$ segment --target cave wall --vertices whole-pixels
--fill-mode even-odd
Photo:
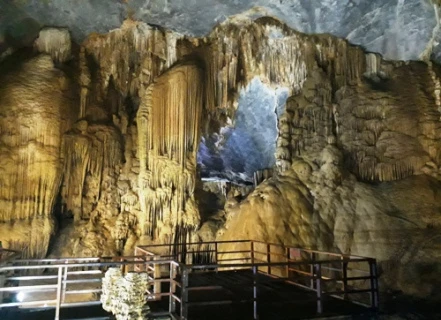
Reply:
[[[0,92],[1,186],[0,232],[7,245],[24,250],[27,256],[42,257],[49,251],[54,256],[93,256],[131,254],[134,246],[141,243],[247,238],[375,257],[379,259],[384,286],[420,295],[429,295],[437,290],[432,274],[425,276],[420,271],[429,266],[438,271],[440,222],[439,189],[441,98],[438,66],[432,63],[389,61],[329,35],[307,35],[296,32],[273,18],[230,20],[218,25],[204,38],[195,38],[131,20],[107,34],[91,34],[80,46],[70,45],[67,30],[43,29],[30,54],[10,70],[3,62]],[[254,173],[274,175],[253,189]],[[203,170],[208,170],[209,181],[200,181]],[[421,290],[415,285],[422,281],[432,284]]]
[[[31,58],[18,58],[7,62],[11,64],[22,62],[17,66],[13,66],[6,74],[2,74],[0,82],[0,149],[1,154],[0,201],[0,232],[3,243],[7,246],[23,251],[25,256],[42,257],[46,255],[50,239],[54,232],[54,218],[52,214],[62,175],[62,168],[60,160],[60,150],[64,128],[69,127],[71,111],[74,106],[70,92],[69,79],[64,72],[55,68],[51,57],[47,55],[38,55]]]

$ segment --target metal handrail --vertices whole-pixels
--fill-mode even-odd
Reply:
[[[304,249],[250,240],[241,240],[237,241],[219,241],[186,243],[189,245],[214,245],[213,249],[205,250],[215,254],[215,263],[201,265],[187,264],[177,261],[177,255],[158,255],[148,250],[150,248],[166,247],[170,249],[171,245],[157,245],[136,247],[135,256],[109,257],[38,259],[17,260],[14,265],[0,266],[0,273],[21,270],[58,270],[57,274],[41,276],[12,276],[5,280],[56,280],[56,285],[17,287],[11,287],[0,292],[9,292],[24,289],[32,291],[50,290],[56,293],[56,299],[52,300],[8,303],[0,305],[0,307],[27,306],[43,303],[56,307],[56,319],[59,319],[59,308],[75,305],[83,306],[101,303],[97,301],[68,303],[63,300],[66,294],[71,295],[101,291],[101,289],[68,290],[67,285],[82,282],[82,278],[75,280],[66,279],[68,275],[76,275],[80,277],[86,273],[98,273],[108,267],[135,268],[135,271],[147,272],[149,276],[149,284],[153,285],[152,290],[148,292],[148,297],[153,300],[168,296],[169,302],[169,314],[173,315],[176,311],[176,302],[180,303],[180,319],[187,319],[189,302],[188,297],[188,292],[191,288],[188,281],[190,272],[206,269],[215,271],[224,270],[251,269],[254,275],[253,288],[253,298],[254,312],[256,317],[257,297],[257,273],[262,273],[278,281],[283,281],[316,292],[317,313],[323,312],[323,296],[332,294],[341,299],[346,299],[348,295],[361,292],[367,292],[371,294],[371,307],[378,308],[378,289],[375,259],[357,256],[325,252],[316,250]],[[368,277],[352,277],[347,274],[349,263],[365,263],[369,265]],[[231,250],[219,251],[219,245],[227,243],[238,243],[249,244],[249,248],[245,250]],[[362,289],[350,288],[347,283],[361,280],[370,281],[370,289]],[[344,285],[342,290],[330,290],[326,291],[322,284],[337,282]],[[266,245],[266,252],[261,252],[264,260],[259,260],[255,256],[260,245]],[[293,259],[290,248],[308,253],[302,256],[295,254],[294,258],[305,258],[305,260]],[[218,255],[230,255],[239,254],[238,259],[218,259]],[[170,288],[168,292],[161,292],[161,286],[162,282],[168,282]],[[341,259],[317,259],[317,255],[324,255],[328,257],[338,257]],[[162,271],[166,271],[162,266],[167,266],[169,274],[165,279]],[[294,273],[308,283],[300,282],[293,277]],[[282,252],[271,252],[274,246],[282,248]],[[77,271],[78,268],[96,268],[96,270]],[[176,294],[176,287],[180,288],[180,295]],[[280,275],[280,270],[286,272],[284,276]],[[336,263],[341,263],[341,267],[335,267]],[[144,255],[136,255],[139,250]],[[330,276],[322,273],[331,272]],[[271,260],[275,256],[278,260]],[[231,260],[240,262],[232,263]],[[278,270],[276,275],[273,270]],[[26,263],[31,265],[21,265]],[[98,281],[89,281],[94,283]]]
[[[96,305],[101,303],[99,300],[79,302],[72,302],[68,303],[64,301],[66,295],[97,293],[102,292],[101,288],[75,290],[68,290],[68,284],[87,283],[98,283],[97,279],[84,279],[68,280],[67,275],[83,275],[84,272],[96,274],[100,270],[72,271],[68,269],[83,268],[101,268],[114,267],[118,266],[123,267],[150,264],[155,266],[164,265],[170,266],[170,270],[175,270],[181,267],[182,264],[170,259],[165,260],[145,261],[138,258],[145,258],[132,256],[130,257],[111,257],[120,261],[99,262],[87,262],[87,258],[75,259],[76,258],[60,259],[49,259],[55,264],[44,264],[48,259],[33,259],[34,265],[11,265],[0,267],[0,273],[15,271],[34,270],[58,270],[57,275],[27,276],[14,276],[5,279],[12,280],[21,282],[21,280],[56,280],[55,284],[16,286],[0,288],[0,293],[21,292],[25,291],[29,293],[36,292],[51,292],[56,294],[55,299],[47,300],[30,301],[16,302],[0,303],[0,308],[38,306],[47,305],[45,306],[55,307],[55,319],[58,320],[60,315],[60,308],[64,307]],[[164,280],[155,279],[150,277],[149,284],[154,285],[158,282],[164,282]],[[169,277],[170,287],[177,282],[173,277]],[[173,292],[168,293],[171,301],[173,298]],[[98,259],[92,258],[91,261],[95,261]],[[77,262],[78,259],[86,262]],[[135,258],[139,260],[132,260]]]
[[[42,265],[15,266],[0,267],[0,272],[4,271],[21,270],[44,269],[54,269],[64,267],[74,268],[77,267],[106,267],[119,266],[132,265],[136,265],[143,264],[139,261],[117,261],[113,262],[109,262],[87,263],[80,263],[64,264]],[[148,261],[149,264],[166,264],[170,263],[178,266],[183,264],[170,259],[168,260],[156,260]]]
[[[213,270],[218,271],[224,269],[250,269],[267,275],[303,288],[316,292],[317,310],[319,314],[323,312],[323,301],[324,295],[332,295],[337,298],[346,300],[350,294],[359,293],[370,293],[371,299],[371,304],[357,303],[374,309],[378,308],[378,289],[375,259],[360,256],[341,253],[334,253],[322,251],[251,240],[241,240],[237,241],[222,241],[200,242],[174,244],[178,248],[184,245],[189,251],[192,245],[203,246],[212,245],[214,247],[196,251],[201,253],[205,252],[214,253],[216,262],[202,265],[198,264],[183,264],[181,298],[185,305],[181,307],[181,318],[186,320],[188,292],[191,288],[185,280],[192,271],[203,270]],[[169,245],[150,245],[138,247],[143,253],[148,254],[151,259],[173,258],[177,259],[184,254],[191,255],[193,251],[175,253],[170,255],[155,254],[152,250],[162,247],[169,248],[173,246]],[[230,250],[220,251],[219,246],[226,243],[249,243],[250,247],[248,250]],[[370,281],[370,289],[351,289],[347,284],[363,280]],[[325,290],[324,283],[338,282],[343,285],[343,290]],[[349,263],[366,263],[369,267],[369,271],[349,268]],[[290,277],[290,272],[294,272],[301,277],[311,282],[307,285],[302,284]],[[362,272],[370,275],[367,277],[348,277],[348,271]],[[228,255],[230,254],[245,254],[234,259],[218,259],[218,255]],[[285,278],[274,275],[273,270],[283,268],[287,274]],[[303,271],[292,268],[296,266],[300,268],[309,267],[310,271]],[[263,255],[264,260],[256,259],[256,254]],[[255,250],[262,245],[266,246],[263,251]],[[274,247],[281,248],[281,252],[274,252]],[[293,250],[297,251],[293,259],[291,255]],[[342,267],[335,268],[336,262]],[[255,297],[254,303],[256,309],[257,298]],[[322,272],[332,272],[326,276]],[[229,261],[241,261],[233,264]],[[336,276],[331,273],[337,273],[342,275]],[[266,272],[260,271],[266,267]]]

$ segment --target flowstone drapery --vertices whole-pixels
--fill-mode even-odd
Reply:
[[[54,230],[52,211],[60,184],[62,172],[59,153],[63,131],[70,124],[68,119],[70,102],[66,95],[69,85],[68,79],[63,72],[55,68],[49,55],[40,55],[15,61],[20,66],[11,66],[9,71],[0,76],[0,86],[0,238],[7,247],[23,251],[23,256],[45,257],[50,238]]]
[[[138,137],[138,151],[140,166],[138,195],[140,200],[142,215],[140,219],[142,233],[147,234],[154,238],[162,237],[163,241],[171,241],[170,237],[177,227],[189,227],[193,228],[199,226],[199,214],[194,199],[194,194],[196,170],[196,155],[200,137],[200,122],[201,118],[204,87],[202,73],[198,66],[190,64],[175,67],[160,77],[148,89],[137,113]]]

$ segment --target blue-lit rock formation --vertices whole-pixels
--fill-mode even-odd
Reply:
[[[230,125],[221,128],[220,132],[214,133],[207,137],[203,137],[198,154],[198,162],[201,167],[202,177],[218,177],[240,182],[252,182],[254,172],[274,167],[276,160],[275,156],[278,131],[277,123],[279,115],[283,114],[288,92],[288,88],[279,88],[273,89],[262,83],[259,78],[254,78],[246,87],[239,91],[238,106],[234,119]]]

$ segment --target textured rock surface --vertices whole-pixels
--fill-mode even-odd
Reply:
[[[440,181],[424,175],[411,177],[398,181],[384,183],[379,186],[373,186],[359,182],[341,168],[342,155],[338,149],[333,146],[327,146],[323,151],[319,166],[300,159],[294,162],[292,168],[279,176],[262,183],[245,201],[227,209],[225,228],[219,231],[218,240],[257,239],[274,243],[287,243],[304,247],[376,257],[379,262],[381,287],[397,290],[410,295],[439,297],[439,280],[436,275],[440,271],[439,260],[441,256],[441,243],[439,218],[440,200],[437,190],[441,187]]]
[[[121,270],[118,268],[109,268],[102,281],[102,290],[101,301],[103,305],[103,309],[114,314],[116,319],[119,320],[133,319],[140,320],[145,319],[149,312],[149,308],[147,304],[147,299],[146,292],[149,288],[148,279],[148,274],[141,272],[132,272],[128,273],[123,276]]]
[[[63,129],[69,127],[72,103],[69,99],[69,81],[64,73],[55,68],[51,58],[46,55],[40,55],[22,62],[0,78],[0,150],[1,154],[0,199],[0,229],[3,241],[7,246],[23,250],[25,255],[44,257],[46,253],[50,238],[54,230],[52,211],[59,188],[62,172],[60,162],[60,148]],[[17,60],[10,60],[10,64],[17,63]]]
[[[1,140],[5,151],[0,158],[5,164],[4,185],[5,217],[0,227],[21,237],[33,233],[25,226],[40,213],[49,224],[55,216],[61,220],[61,232],[51,252],[55,255],[102,255],[131,254],[136,243],[175,242],[196,239],[224,239],[251,238],[377,257],[381,262],[383,286],[422,296],[437,294],[435,273],[439,270],[440,199],[440,137],[441,100],[440,69],[436,64],[420,62],[389,62],[329,35],[307,35],[296,32],[273,18],[247,19],[242,18],[220,24],[205,38],[195,38],[130,20],[119,29],[103,35],[92,34],[78,50],[72,50],[73,60],[57,63],[57,70],[49,56],[36,56],[46,62],[42,72],[33,74],[37,66],[22,64],[14,73],[3,66],[9,84],[2,87]],[[26,116],[16,117],[13,111],[31,109],[31,101],[42,111],[51,106],[50,129],[59,132],[35,157],[14,163],[8,152],[16,152],[16,140],[28,144],[30,135],[26,129],[11,140],[11,132],[26,124]],[[46,77],[47,69],[55,70],[60,84],[65,84],[62,70],[69,71],[74,84],[68,87],[77,94],[76,108],[68,112],[59,111],[61,95],[57,90],[29,90],[32,99],[24,96],[22,104],[15,91],[16,84],[32,82],[33,76]],[[48,154],[54,158],[54,168],[44,176],[38,166],[29,173],[33,194],[22,196],[23,189],[10,188],[10,183],[37,158]],[[66,52],[63,38],[55,33],[57,41],[43,41],[45,50],[56,60]],[[200,174],[210,166],[223,175],[220,181],[200,181]],[[255,175],[257,184],[265,177],[275,174],[248,196],[253,186],[237,186],[238,178],[249,183]],[[34,241],[42,247],[37,256],[46,252],[52,224],[43,239]],[[49,191],[43,189],[45,181],[52,177],[60,179]],[[197,162],[198,148],[207,159]],[[49,200],[41,201],[40,192],[45,192]],[[63,44],[58,52],[53,47],[54,43]],[[201,135],[205,143],[201,149],[198,145]],[[24,208],[6,207],[12,203]],[[24,149],[29,158],[32,150]]]
[[[214,0],[171,1],[167,0],[148,1],[144,0],[114,1],[110,4],[91,0],[84,1],[79,5],[73,1],[59,0],[44,1],[40,0],[27,0],[23,1],[3,1],[0,5],[0,11],[7,19],[0,18],[0,30],[9,37],[18,41],[26,41],[24,32],[38,33],[38,26],[61,26],[69,28],[79,42],[92,32],[104,33],[120,26],[125,18],[132,16],[141,21],[171,29],[184,34],[199,36],[206,35],[217,24],[232,16],[248,11],[248,15],[253,17],[274,16],[285,22],[294,29],[308,33],[327,33],[346,38],[353,43],[363,45],[367,50],[381,53],[390,59],[419,59],[426,49],[434,48],[435,58],[439,58],[440,47],[439,43],[440,33],[437,27],[437,12],[430,0],[395,0],[391,1],[375,0],[368,1],[358,0],[328,0],[296,1],[273,0],[244,1],[230,0],[221,2]]]

